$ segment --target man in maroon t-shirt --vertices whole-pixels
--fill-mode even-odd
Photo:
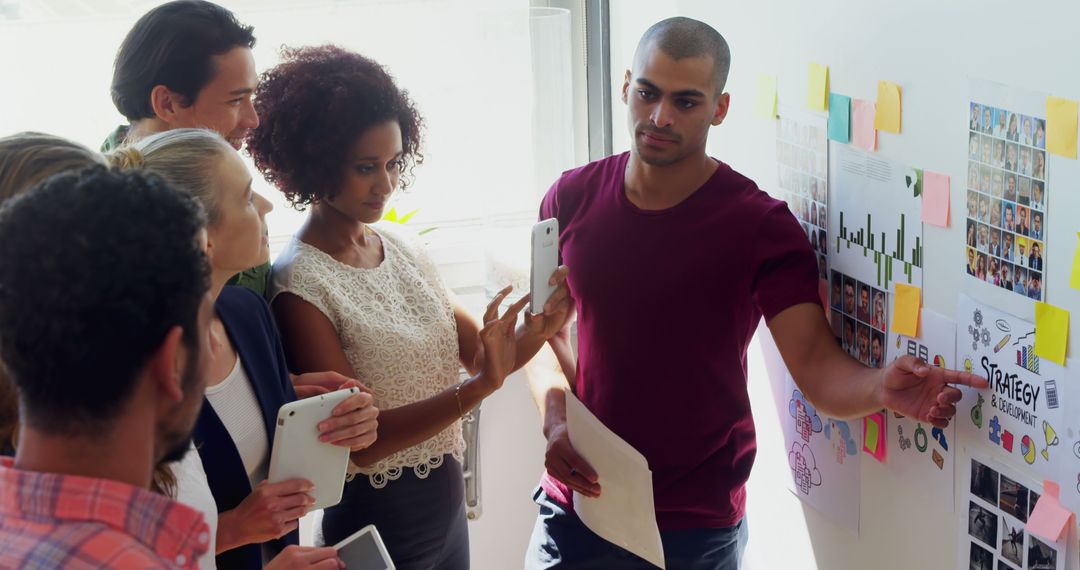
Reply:
[[[655,506],[668,568],[738,568],[744,531],[745,486],[757,448],[747,389],[746,352],[760,320],[764,316],[789,369],[805,395],[822,413],[839,418],[855,418],[885,407],[938,426],[946,426],[961,393],[947,383],[985,386],[985,381],[969,374],[939,370],[911,357],[902,357],[883,370],[868,368],[841,351],[819,305],[817,262],[804,233],[783,202],[772,199],[750,180],[705,153],[708,128],[725,120],[730,98],[723,90],[731,57],[725,40],[711,26],[686,18],[671,18],[652,26],[641,39],[623,87],[632,138],[631,150],[565,173],[542,200],[541,218],[554,217],[560,221],[560,252],[570,271],[567,282],[579,314],[579,361],[575,368],[566,342],[551,343],[566,372],[575,376],[573,392],[603,423],[645,455],[653,472]],[[639,568],[648,563],[592,534],[572,512],[573,492],[597,497],[604,483],[570,445],[565,422],[565,379],[558,377],[531,375],[547,441],[546,472],[535,498],[541,508],[526,560],[526,568]]]

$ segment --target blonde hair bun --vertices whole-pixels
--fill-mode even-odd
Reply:
[[[111,153],[107,157],[111,165],[122,170],[134,169],[143,167],[145,163],[145,156],[139,149],[129,145],[125,145],[115,150]]]

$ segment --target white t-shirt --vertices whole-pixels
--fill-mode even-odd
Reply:
[[[224,381],[206,389],[205,396],[224,425],[239,453],[248,476],[252,488],[268,477],[269,454],[270,450],[262,411],[249,379],[238,357],[236,364]]]
[[[216,569],[215,551],[216,547],[216,533],[218,525],[218,516],[216,503],[209,486],[200,456],[193,444],[182,460],[170,465],[177,483],[177,495],[176,500],[201,512],[209,528],[209,535],[208,539],[209,549],[198,561],[198,567],[204,570],[212,570]]]

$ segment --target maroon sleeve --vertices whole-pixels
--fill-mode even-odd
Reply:
[[[758,227],[753,262],[756,268],[752,292],[754,300],[767,321],[789,307],[804,303],[813,303],[820,306],[818,266],[816,257],[801,226],[784,203],[780,202],[769,208]]]

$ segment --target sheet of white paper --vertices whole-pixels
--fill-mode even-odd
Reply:
[[[954,457],[957,447],[954,423],[943,429],[902,416],[890,411],[887,415],[889,448],[887,467],[900,474],[902,479],[921,492],[931,495],[942,509],[952,512],[954,501]],[[919,336],[914,338],[890,331],[887,346],[887,360],[890,362],[907,353],[920,358],[935,366],[953,369],[957,367],[955,360],[956,324],[950,319],[929,309],[922,309]]]
[[[966,441],[994,449],[992,457],[1022,465],[1035,477],[1054,480],[1061,474],[1065,459],[1073,450],[1067,448],[1058,432],[1066,427],[1063,401],[1067,380],[1062,366],[1034,355],[1035,324],[981,303],[965,295],[960,295],[957,316],[956,364],[958,369],[969,370],[990,380],[990,389],[979,391],[961,387],[964,397],[957,405],[958,435]]]
[[[782,425],[791,477],[788,481],[788,489],[803,501],[840,526],[858,535],[860,520],[860,466],[863,431],[861,420],[842,421],[820,415],[805,398],[784,366],[774,342],[767,329],[759,328],[762,349],[767,365],[770,381]]]
[[[827,230],[830,267],[876,288],[892,292],[896,281],[922,287],[923,249],[921,211],[922,171],[887,160],[881,156],[833,142],[829,154],[830,189]]]
[[[656,520],[653,496],[652,475],[645,457],[601,422],[572,394],[566,393],[566,409],[568,433],[572,446],[597,472],[602,490],[599,498],[589,498],[574,492],[574,507],[577,514],[587,527],[601,537],[661,568],[665,568],[663,548]]]

